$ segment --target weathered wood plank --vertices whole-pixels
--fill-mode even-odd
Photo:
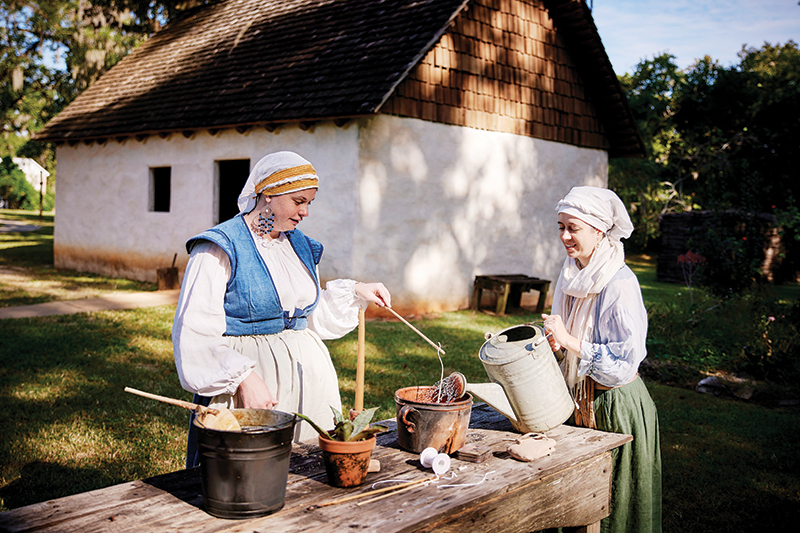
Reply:
[[[394,429],[379,436],[374,455],[382,464],[381,472],[369,474],[366,484],[354,489],[340,489],[328,485],[318,448],[312,444],[296,445],[293,450],[285,507],[271,516],[241,521],[216,519],[203,511],[199,469],[181,471],[41,503],[0,514],[0,531],[19,532],[126,531],[149,532],[243,532],[340,531],[343,527],[383,531],[455,531],[465,527],[478,526],[507,531],[520,531],[567,525],[581,525],[595,522],[606,515],[610,488],[610,450],[631,440],[630,436],[606,433],[561,425],[547,434],[557,442],[554,454],[529,463],[517,462],[505,451],[511,440],[518,436],[506,419],[483,404],[475,404],[466,441],[489,446],[494,453],[485,463],[479,464],[453,459],[451,471],[439,480],[373,501],[371,496],[310,511],[310,506],[339,499],[347,495],[369,493],[376,482],[392,480],[409,481],[431,476],[431,472],[420,465],[419,456],[401,450],[398,446],[394,420],[385,422]]]
[[[598,506],[597,501],[608,502],[610,497],[610,483],[611,455],[609,451],[573,466],[560,473],[540,478],[531,483],[505,493],[500,492],[478,505],[466,505],[445,515],[444,519],[421,528],[421,532],[431,531],[460,533],[466,525],[484,530],[502,531],[507,533],[536,531],[549,528],[575,526],[597,522],[609,515],[607,504]],[[583,494],[584,500],[577,500],[572,496],[577,493]]]

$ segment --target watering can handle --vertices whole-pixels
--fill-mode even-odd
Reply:
[[[411,412],[417,412],[414,408],[408,405],[404,405],[401,409],[399,414],[401,420],[406,427],[407,431],[413,434],[415,431],[415,424],[407,419],[407,415]]]

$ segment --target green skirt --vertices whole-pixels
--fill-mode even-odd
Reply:
[[[661,523],[662,499],[660,442],[657,410],[642,379],[638,376],[634,381],[621,387],[605,391],[596,391],[594,405],[597,430],[632,435],[634,440],[612,451],[613,471],[610,515],[600,523],[602,533],[643,532],[661,533]]]

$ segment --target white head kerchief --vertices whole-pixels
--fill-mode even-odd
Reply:
[[[251,172],[238,198],[239,213],[250,212],[255,206],[256,198],[258,193],[274,196],[311,188],[318,188],[318,178],[315,170],[309,162],[294,152],[283,151],[270,154],[262,158],[255,166]]]
[[[604,233],[606,238],[601,239],[591,256],[589,264],[580,269],[574,259],[568,257],[563,265],[559,282],[564,281],[561,288],[566,294],[580,298],[600,292],[611,278],[624,264],[624,247],[619,239],[629,237],[634,229],[624,204],[612,190],[595,187],[584,186],[573,188],[556,206],[557,213],[565,213],[578,218]]]
[[[556,285],[552,309],[552,314],[561,316],[569,333],[582,341],[592,342],[595,326],[596,297],[605,287],[611,279],[624,265],[624,247],[619,239],[629,237],[634,229],[624,204],[613,191],[601,188],[585,186],[573,188],[556,206],[556,211],[576,217],[604,233],[592,254],[588,264],[579,269],[575,259],[567,257],[563,265]],[[577,368],[580,355],[568,351],[563,370],[568,385],[574,396],[579,396],[580,383],[577,374]],[[568,297],[575,297],[568,306]]]

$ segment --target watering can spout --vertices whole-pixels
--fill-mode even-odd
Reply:
[[[476,384],[470,383],[466,387],[467,391],[478,397],[491,407],[496,410],[509,419],[514,427],[517,427],[518,421],[502,386],[496,383],[480,383]]]

